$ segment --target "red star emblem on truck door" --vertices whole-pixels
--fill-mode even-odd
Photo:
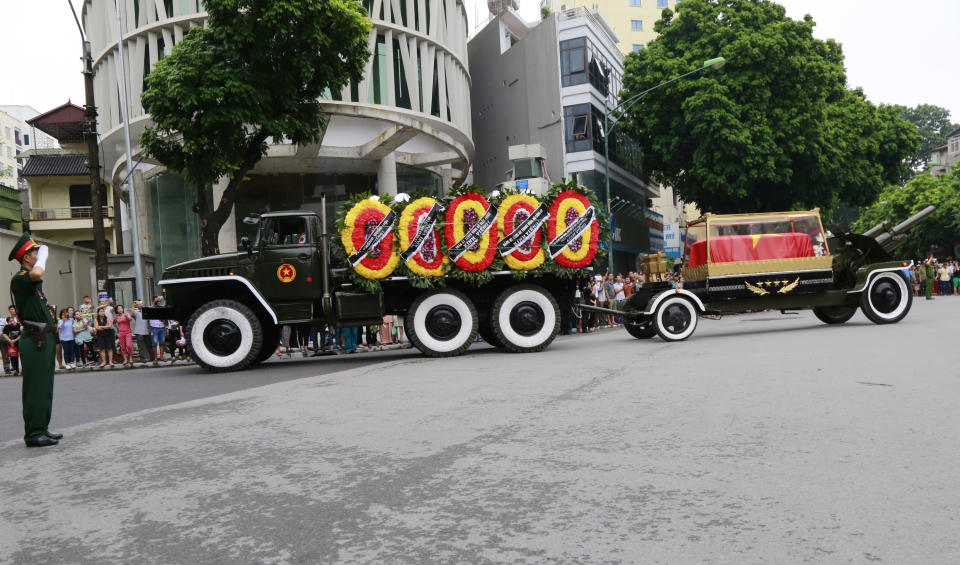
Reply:
[[[277,272],[277,276],[280,281],[286,283],[290,282],[294,280],[296,276],[296,269],[290,264],[286,264],[279,265]]]

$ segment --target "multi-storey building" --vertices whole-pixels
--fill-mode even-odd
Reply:
[[[931,151],[930,162],[928,169],[934,176],[938,178],[943,175],[948,174],[955,168],[960,160],[960,128],[958,128],[948,134],[946,144]]]
[[[623,55],[618,51],[616,35],[599,12],[580,8],[553,14],[535,25],[527,24],[511,7],[504,7],[469,43],[472,76],[474,81],[471,98],[477,155],[474,164],[474,179],[479,185],[489,187],[498,184],[512,165],[508,146],[539,145],[550,179],[575,178],[605,199],[604,135],[610,135],[610,180],[613,221],[614,267],[620,271],[635,270],[636,255],[651,251],[651,235],[645,212],[647,199],[657,194],[655,188],[640,181],[639,149],[618,130],[604,132],[604,109],[616,106],[623,69]]]
[[[656,37],[654,25],[660,18],[664,8],[674,9],[682,0],[542,0],[541,5],[547,7],[553,12],[583,7],[599,11],[618,37],[617,47],[624,54],[641,50]]]
[[[618,37],[617,47],[624,55],[643,49],[657,37],[653,25],[662,17],[662,12],[666,7],[674,11],[681,0],[542,0],[542,5],[553,11],[563,11],[581,6],[585,6],[600,12]],[[686,204],[675,195],[670,187],[660,187],[658,195],[653,198],[652,208],[663,216],[663,223],[671,229],[680,229],[676,226],[684,224],[686,219],[691,219],[700,215],[695,205]]]
[[[37,236],[93,250],[93,235],[91,186],[86,144],[83,133],[84,109],[69,102],[30,119],[28,124],[37,131],[46,133],[59,142],[60,148],[44,149],[31,149],[24,153],[25,164],[21,173],[29,185],[30,222],[31,230]],[[102,187],[101,198],[108,253],[117,253],[115,207],[111,205],[113,192],[109,187]]]
[[[372,53],[362,80],[324,98],[330,119],[321,144],[300,147],[276,141],[248,177],[247,190],[234,211],[234,218],[242,218],[247,212],[293,208],[318,209],[324,195],[331,210],[340,201],[360,192],[394,193],[426,188],[438,192],[466,176],[474,152],[470,114],[470,79],[467,63],[467,18],[462,0],[429,0],[411,1],[369,0],[364,3],[373,23],[368,43]],[[137,139],[151,119],[140,103],[145,75],[194,27],[205,24],[204,3],[192,0],[127,0],[121,3],[122,35],[127,75],[132,152],[135,161],[141,154]],[[159,268],[199,255],[199,221],[192,209],[196,194],[178,173],[147,163],[132,176],[133,186],[145,203],[137,208],[141,214],[141,248],[156,256]],[[115,3],[111,0],[85,0],[82,19],[93,49],[96,101],[99,109],[105,179],[115,184],[126,175],[120,95],[121,87]],[[220,246],[223,250],[235,249],[241,223],[231,219],[221,231]],[[225,179],[212,188],[214,203],[226,185]]]
[[[0,227],[16,230],[22,229],[22,218],[29,216],[29,199],[26,182],[22,175],[25,159],[20,155],[26,150],[56,148],[56,139],[28,125],[27,121],[39,113],[33,108],[25,105],[0,105]]]

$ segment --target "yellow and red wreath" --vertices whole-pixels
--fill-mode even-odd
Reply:
[[[419,251],[407,260],[407,266],[415,274],[422,276],[442,276],[444,272],[444,266],[448,261],[441,251],[441,242],[438,230],[435,226],[431,234],[425,239]],[[401,250],[406,251],[417,234],[421,216],[428,213],[437,202],[433,197],[423,197],[410,202],[404,209],[400,217],[398,230]]]
[[[566,190],[559,193],[551,206],[548,222],[548,242],[552,242],[558,235],[562,234],[569,224],[586,213],[591,204],[588,197],[574,190]],[[564,248],[562,252],[553,259],[560,265],[569,268],[581,268],[589,266],[597,253],[600,228],[598,220],[594,219],[583,233]]]
[[[355,204],[345,216],[345,227],[341,233],[341,241],[348,256],[354,255],[364,244],[367,234],[376,228],[379,224],[391,211],[388,206],[374,199],[366,199]],[[379,245],[353,267],[356,272],[364,278],[373,280],[385,278],[394,271],[399,261],[399,257],[396,249],[393,232],[383,238]]]
[[[497,221],[501,239],[509,235],[522,224],[524,220],[532,215],[539,205],[538,201],[532,196],[524,194],[515,194],[506,197],[500,204]],[[542,228],[538,228],[532,237],[511,253],[504,256],[504,260],[510,269],[521,270],[531,270],[537,268],[544,262],[545,254],[541,246]]]
[[[451,201],[446,210],[444,231],[447,248],[451,248],[464,237],[467,232],[483,217],[490,206],[489,201],[481,194],[474,192],[469,192],[457,197]],[[497,225],[494,221],[484,233],[481,239],[464,252],[454,263],[459,268],[468,272],[480,272],[491,266],[495,257],[498,238]]]

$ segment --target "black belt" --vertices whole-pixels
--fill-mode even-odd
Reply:
[[[55,334],[58,330],[57,326],[44,323],[25,320],[21,320],[24,333],[33,340],[35,349],[39,351],[44,347],[46,339],[46,334]]]

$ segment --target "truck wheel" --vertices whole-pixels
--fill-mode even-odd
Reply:
[[[877,274],[862,292],[860,297],[861,309],[868,319],[877,324],[896,323],[906,316],[912,306],[912,295],[904,278],[899,272],[886,271]]]
[[[842,324],[846,322],[855,315],[858,307],[842,306],[826,306],[824,307],[817,307],[813,308],[813,313],[818,319],[827,324]]]
[[[486,342],[492,346],[503,349],[503,344],[493,331],[489,321],[489,314],[481,314],[479,318],[480,320],[478,328],[479,336]]]
[[[681,296],[671,296],[661,302],[654,313],[654,324],[657,333],[664,341],[681,341],[692,335],[697,325],[698,315],[696,308],[691,301]]]
[[[251,309],[242,303],[230,300],[215,300],[202,305],[190,318],[186,327],[186,334],[193,360],[201,367],[210,372],[223,372],[239,370],[251,365],[262,351],[264,340],[264,332],[259,319]]]
[[[461,292],[451,289],[445,289],[425,292],[415,299],[408,311],[406,327],[411,343],[424,354],[431,357],[448,357],[460,355],[476,340],[478,329],[478,317],[476,309],[468,297]]]
[[[649,339],[657,335],[657,330],[653,320],[646,318],[642,321],[633,323],[629,321],[625,321],[624,326],[628,334],[638,339]]]
[[[529,284],[523,284],[504,289],[496,299],[491,309],[490,322],[493,332],[504,348],[510,351],[523,353],[541,351],[547,347],[559,333],[560,319],[559,307],[554,297],[541,286]]]
[[[264,335],[263,342],[260,353],[259,353],[252,364],[256,364],[264,361],[270,358],[275,352],[279,344],[280,334],[280,327],[273,324],[266,324],[264,327]]]

